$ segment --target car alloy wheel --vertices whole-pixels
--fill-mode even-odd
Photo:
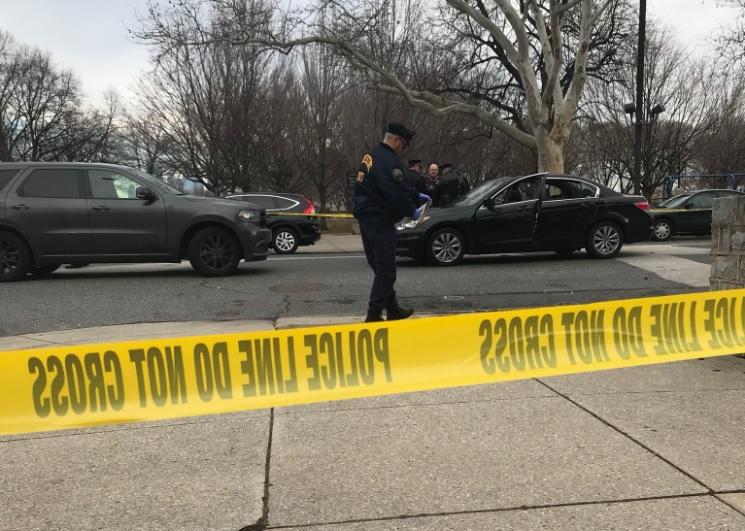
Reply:
[[[206,276],[221,276],[233,274],[236,270],[241,258],[239,243],[231,233],[225,229],[214,227],[210,227],[201,230],[194,235],[189,244],[188,251],[189,260],[196,271]]]
[[[670,222],[666,220],[660,220],[654,223],[653,233],[656,240],[661,241],[665,241],[671,238],[673,231],[672,227]]]
[[[294,231],[287,229],[281,229],[275,233],[273,246],[277,254],[289,254],[294,252],[298,246],[298,240]]]
[[[610,258],[616,256],[620,251],[623,241],[621,232],[618,226],[612,222],[601,222],[592,229],[588,248],[588,252],[593,256],[597,258]]]
[[[28,272],[31,266],[31,255],[23,241],[17,236],[11,233],[5,232],[0,232],[0,281],[12,281],[17,280],[25,276]]]
[[[464,253],[464,244],[463,239],[459,232],[453,229],[441,229],[432,236],[429,247],[430,260],[437,265],[455,265],[461,260]]]

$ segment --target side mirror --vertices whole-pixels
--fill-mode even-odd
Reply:
[[[137,186],[135,194],[136,198],[144,200],[151,202],[156,201],[158,197],[151,188],[144,186]]]
[[[694,208],[694,206],[693,204],[689,202],[684,205],[684,209],[686,209],[686,210]]]

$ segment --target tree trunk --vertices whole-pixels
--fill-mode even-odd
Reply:
[[[538,172],[546,172],[554,174],[564,174],[564,148],[566,141],[566,135],[561,135],[553,133],[549,134],[544,127],[540,126],[536,128],[536,146],[538,158]]]

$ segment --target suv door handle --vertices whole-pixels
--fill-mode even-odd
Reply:
[[[100,205],[98,206],[93,206],[92,209],[94,211],[109,211],[110,209],[111,208],[105,205]]]
[[[11,209],[16,210],[28,210],[30,207],[26,204],[16,204],[18,205],[13,205],[12,204]]]

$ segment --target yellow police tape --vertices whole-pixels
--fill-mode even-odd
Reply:
[[[299,213],[273,212],[266,212],[266,215],[271,216],[284,216],[307,217],[334,218],[343,219],[347,219],[355,217],[352,214],[344,213],[324,214],[318,213],[311,214]]]
[[[745,352],[745,289],[566,306],[456,315],[402,321],[279,330],[221,335],[44,348],[0,353],[0,434],[12,434],[209,414],[532,378],[628,367]]]

